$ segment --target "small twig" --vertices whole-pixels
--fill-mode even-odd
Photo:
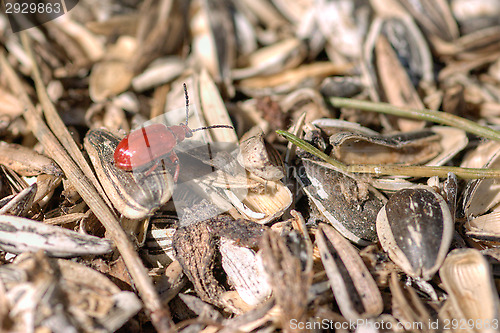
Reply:
[[[386,165],[346,165],[327,155],[307,142],[299,138],[292,134],[282,130],[276,130],[277,134],[284,136],[288,140],[300,148],[322,159],[341,171],[347,173],[363,173],[379,175],[393,175],[419,177],[433,177],[431,176],[447,177],[449,171],[464,179],[491,178],[500,178],[500,169],[463,168],[461,167],[437,166],[408,166]]]
[[[25,118],[35,136],[42,143],[47,154],[55,160],[64,172],[69,181],[73,184],[83,199],[105,227],[110,237],[115,243],[130,273],[147,309],[150,313],[152,322],[159,332],[166,332],[172,329],[173,325],[169,312],[162,305],[154,286],[133,246],[129,241],[114,214],[93,185],[62,146],[36,110],[25,90],[20,80],[2,53],[0,57],[3,72],[7,77],[12,90],[19,98],[26,108]],[[33,67],[38,66],[33,58]],[[34,77],[34,81],[38,81],[40,77]]]
[[[103,189],[70,133],[60,117],[55,107],[49,97],[42,80],[40,70],[36,64],[29,38],[27,32],[22,32],[20,34],[22,43],[27,53],[33,64],[32,69],[32,75],[35,85],[38,98],[42,107],[45,118],[47,124],[69,154],[98,191],[109,206],[111,206],[111,203],[105,194]]]
[[[465,131],[491,140],[500,141],[500,131],[495,130],[478,124],[474,122],[458,116],[445,112],[426,109],[416,109],[397,107],[386,103],[363,101],[345,98],[334,97],[329,99],[333,106],[350,108],[393,115],[408,118],[428,121],[453,127],[464,130]]]

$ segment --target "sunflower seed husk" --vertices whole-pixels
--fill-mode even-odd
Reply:
[[[386,201],[385,197],[380,193],[369,185],[361,180],[355,179],[342,173],[329,169],[325,164],[311,160],[302,159],[306,174],[307,179],[301,179],[304,185],[304,190],[307,195],[317,210],[317,214],[327,221],[339,232],[345,237],[356,244],[363,245],[367,245],[377,240],[377,236],[375,224],[377,214]]]
[[[471,332],[489,332],[497,331],[493,325],[485,326],[489,323],[499,322],[499,298],[491,272],[490,265],[480,252],[475,249],[456,249],[449,253],[442,267],[440,268],[439,273],[445,289],[448,293],[452,308],[452,313],[453,317],[465,322],[481,322],[483,326],[473,325],[467,325],[466,329]]]
[[[182,73],[184,69],[184,64],[178,57],[167,57],[169,58],[159,59],[154,62],[142,73],[133,78],[131,84],[135,91],[141,92],[172,81]]]
[[[72,260],[109,275],[121,290],[132,290],[142,297],[145,310],[136,317],[127,307],[134,308],[138,300],[115,301],[113,292],[93,292],[60,284],[58,269],[40,255],[33,269],[3,279],[2,269],[11,270],[14,258],[24,256],[0,250],[0,331],[27,331],[102,332],[121,330],[171,332],[275,332],[322,331],[357,332],[447,332],[446,324],[471,322],[454,309],[451,292],[436,273],[426,282],[384,251],[375,232],[378,213],[392,195],[395,201],[403,190],[426,184],[443,197],[455,223],[450,248],[477,248],[490,255],[490,274],[500,277],[499,251],[500,239],[500,190],[497,180],[456,181],[447,171],[466,177],[496,174],[500,117],[500,0],[239,0],[157,0],[66,1],[66,13],[56,20],[14,34],[8,15],[0,15],[1,42],[5,51],[0,53],[0,140],[10,148],[0,152],[0,211],[114,241],[119,252]],[[349,319],[340,312],[315,237],[320,222],[336,228],[358,251],[382,296],[385,313]],[[197,130],[191,139],[151,143],[160,149],[168,144],[180,158],[179,181],[167,183],[176,166],[157,159],[134,163],[144,168],[113,176],[113,140],[103,140],[82,152],[83,137],[91,131],[105,128],[116,143],[124,134],[156,121],[170,127],[184,122],[192,129],[219,124],[235,127]],[[431,142],[409,139],[402,148],[376,147],[357,156],[353,150],[369,141],[385,140],[423,130],[438,138]],[[223,232],[240,225],[235,219],[251,219],[276,231],[262,243],[247,244],[248,228],[228,236]],[[403,220],[397,228],[406,231],[403,242],[411,243],[419,233],[430,236],[424,240],[439,253],[443,236],[431,226],[419,231]],[[272,294],[261,300],[251,264],[261,258],[267,265]],[[335,167],[324,164],[280,135],[286,130],[326,153]],[[283,179],[276,176],[263,140],[272,145],[284,160]],[[238,159],[239,139],[250,137],[248,148],[258,146],[257,154]],[[473,121],[474,135],[455,128],[471,122],[447,122],[456,116]],[[89,168],[84,155],[106,155],[108,159]],[[172,248],[177,228],[181,244],[177,262]],[[416,248],[412,252],[437,263],[436,255]],[[350,151],[347,169],[333,161]],[[328,139],[337,138],[351,131],[350,137],[333,147]],[[453,281],[463,296],[455,297],[465,304],[467,287]],[[52,158],[65,173],[50,168],[50,162],[32,152]],[[110,310],[125,314],[117,322],[105,315]],[[189,95],[189,114],[186,122],[184,81]],[[473,329],[453,329],[453,333],[482,330],[476,320]],[[401,105],[398,116],[380,114]],[[100,170],[110,179],[102,182],[93,175]],[[403,108],[412,108],[407,115],[426,119],[407,120]],[[425,110],[440,110],[431,119]],[[338,169],[373,173],[341,173]],[[349,298],[356,299],[357,291],[347,291]],[[496,293],[478,289],[478,296]],[[483,170],[455,169],[461,165]],[[89,276],[75,268],[82,280]],[[111,200],[110,188],[120,199]],[[91,275],[86,282],[101,282]],[[400,208],[412,209],[408,200]],[[232,143],[224,149],[221,140]],[[393,174],[381,176],[383,169]],[[457,206],[454,198],[464,198]],[[380,160],[380,149],[387,150]],[[73,307],[74,298],[81,308]]]
[[[114,164],[113,154],[117,144],[119,143],[119,138],[108,131],[104,130],[91,130],[87,135],[85,139],[85,146],[99,178],[108,196],[117,210],[127,218],[136,220],[141,219],[149,215],[160,206],[169,200],[172,194],[173,186],[172,176],[167,172],[154,172],[148,175],[144,172],[128,172],[117,168]]]
[[[340,132],[330,137],[330,144],[332,144],[334,156],[347,164],[361,164],[365,163],[376,164],[393,164],[397,163],[408,164],[422,164],[434,158],[440,151],[439,135],[426,129],[425,131],[409,132],[387,136],[366,136],[361,134],[346,132]]]
[[[15,196],[7,203],[0,208],[0,215],[5,215],[24,216],[27,211],[32,208],[32,207],[37,190],[37,185],[35,182],[33,185],[27,188],[20,192]]]
[[[500,197],[497,190],[498,185],[496,180],[477,179],[469,181],[465,189],[463,200],[463,208],[467,220],[464,225],[466,234],[483,245],[494,245],[500,241],[500,235],[498,227],[500,222],[499,209]],[[463,165],[479,165],[486,168],[495,168],[499,163],[499,159],[500,147],[497,143],[489,142],[479,145],[476,150],[467,155]]]
[[[441,138],[440,142],[441,152],[434,158],[430,161],[429,161],[424,165],[433,166],[439,166],[444,165],[451,159],[464,149],[468,145],[469,141],[466,134],[463,130],[451,127],[441,126],[431,126],[432,131],[438,134]]]
[[[35,252],[41,249],[47,252],[50,256],[59,257],[70,257],[86,255],[96,255],[108,253],[112,250],[112,245],[110,241],[93,236],[79,233],[66,229],[19,217],[3,215],[0,218],[0,246],[3,250],[14,253]]]
[[[259,180],[264,182],[261,186],[248,189],[247,195],[242,199],[240,199],[231,192],[226,190],[224,193],[233,206],[234,206],[243,217],[261,224],[265,224],[278,218],[289,208],[293,200],[293,196],[290,190],[280,181],[267,181]]]
[[[291,233],[282,238],[272,230],[268,230],[263,236],[260,243],[263,266],[268,275],[276,302],[282,312],[280,317],[281,323],[284,329],[289,329],[292,320],[305,321],[307,314],[308,293],[312,283],[312,275],[300,258],[304,256],[305,246],[301,246],[304,240],[298,237],[297,242],[292,240],[296,237]]]
[[[146,259],[155,267],[166,267],[175,260],[175,257],[172,245],[172,237],[175,232],[175,228],[163,228],[161,223],[153,223],[148,230],[144,248]]]
[[[225,302],[223,296],[225,289],[215,278],[215,268],[221,267],[219,246],[221,237],[224,237],[235,241],[239,241],[242,246],[254,247],[262,235],[265,227],[259,224],[241,219],[235,220],[227,216],[220,216],[200,222],[178,228],[174,234],[172,244],[175,251],[175,255],[182,267],[184,272],[191,282],[201,299],[212,304],[223,307],[232,312],[240,313],[241,311],[229,302]]]
[[[37,190],[36,195],[34,199],[34,203],[38,203],[39,206],[45,206],[50,199],[53,193],[55,188],[61,183],[63,177],[48,175],[38,175],[37,178]]]
[[[498,2],[489,0],[481,0],[474,2],[470,0],[454,0],[450,2],[450,8],[453,15],[459,25],[460,30],[463,34],[467,34],[479,30],[492,26],[499,25],[500,4]]]
[[[496,206],[500,201],[500,184],[494,179],[478,179],[469,181],[464,196],[464,212],[468,218],[479,216],[487,212]],[[491,168],[497,168],[500,164],[500,145],[496,144],[489,144],[478,147],[476,155],[478,156],[477,161],[473,161],[475,158],[471,155],[468,156],[469,160],[468,165],[472,163],[476,164],[483,163],[480,167]]]
[[[42,174],[47,174],[59,176],[63,174],[57,163],[56,165],[53,160],[46,156],[38,153],[26,147],[15,144],[9,144],[2,141],[0,144],[0,164],[5,165],[23,176],[34,176]]]
[[[417,292],[410,286],[401,286],[396,273],[392,272],[390,279],[390,289],[392,294],[393,310],[394,316],[400,321],[409,327],[411,325],[415,325],[414,323],[421,325],[423,332],[434,332],[430,325],[431,322],[435,322],[436,318],[432,317],[422,301],[418,296]]]
[[[113,47],[108,50],[107,54],[108,60],[103,62],[99,62],[94,65],[89,80],[89,94],[93,101],[98,102],[102,102],[106,99],[117,95],[125,91],[130,86],[134,73],[127,62],[130,58],[137,48],[137,43],[136,39],[129,37],[121,37]]]
[[[48,258],[40,251],[36,253],[28,253],[18,256],[13,263],[0,267],[0,275],[2,282],[2,289],[11,310],[10,314],[14,325],[10,330],[27,332],[34,329],[58,332],[111,332],[118,329],[141,309],[142,305],[136,295],[128,291],[122,291],[104,275],[90,268],[78,263],[67,260]],[[34,309],[44,309],[36,317]]]
[[[383,308],[383,304],[381,295],[376,284],[355,248],[333,228],[325,224],[321,224],[316,233],[316,237],[321,255],[321,259],[327,275],[336,300],[342,314],[346,319],[354,321],[360,318],[373,318],[381,314]]]
[[[454,222],[448,206],[445,200],[430,187],[421,185],[399,191],[392,195],[388,202],[380,211],[377,217],[377,233],[383,249],[388,253],[390,258],[410,276],[427,280],[431,279],[443,262],[451,243],[454,227]]]

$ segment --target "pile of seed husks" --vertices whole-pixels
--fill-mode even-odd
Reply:
[[[333,331],[380,332],[497,331],[500,317],[496,275],[499,239],[500,165],[500,33],[500,0],[370,0],[285,1],[281,0],[203,1],[159,0],[88,1],[66,4],[67,14],[23,31],[3,14],[0,18],[0,207],[0,331],[25,332],[153,332],[268,332]],[[378,104],[359,105],[358,101],[381,102],[418,111],[383,114],[374,110]],[[442,110],[437,116],[418,113],[422,109]],[[27,25],[37,25],[31,17],[19,15]]]

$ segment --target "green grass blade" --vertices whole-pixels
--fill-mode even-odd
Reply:
[[[491,140],[500,141],[500,131],[483,126],[464,118],[445,112],[426,109],[414,109],[397,107],[386,103],[363,101],[345,98],[334,97],[329,99],[333,106],[338,107],[345,107],[380,113],[389,114],[402,117],[428,121],[457,128],[461,129],[465,131]]]
[[[448,173],[452,172],[458,177],[466,179],[489,178],[500,178],[500,169],[464,168],[460,167],[440,166],[409,166],[387,165],[346,165],[327,155],[307,142],[286,131],[281,130],[277,130],[276,133],[283,136],[289,141],[298,147],[322,159],[336,168],[346,173],[362,173],[378,175],[408,176],[417,177],[433,177],[431,176],[447,177]]]

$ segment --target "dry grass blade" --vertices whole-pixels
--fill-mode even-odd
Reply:
[[[142,263],[133,246],[128,240],[127,236],[121,227],[114,214],[98,192],[65,150],[61,146],[57,139],[47,126],[32,104],[19,79],[2,53],[0,58],[3,71],[6,75],[12,90],[16,93],[26,108],[24,116],[36,138],[44,145],[45,150],[59,165],[81,196],[105,227],[111,238],[115,243],[123,258],[150,315],[153,323],[159,332],[167,332],[172,326],[171,318],[167,310],[163,307],[154,287]]]
[[[407,166],[385,165],[346,165],[327,155],[307,142],[286,131],[278,130],[277,133],[283,136],[288,140],[300,148],[322,159],[330,164],[335,168],[346,173],[361,173],[374,174],[379,176],[384,175],[393,175],[419,177],[429,177],[436,176],[445,178],[451,172],[457,176],[465,179],[488,178],[500,178],[500,169],[465,168],[448,166],[444,167],[434,166]]]
[[[449,113],[426,109],[417,109],[397,107],[386,103],[377,103],[346,98],[335,97],[330,99],[331,103],[336,107],[342,108],[340,107],[354,108],[366,111],[376,112],[414,119],[424,120],[462,129],[470,133],[472,133],[488,139],[500,141],[500,131],[499,131],[480,125],[473,121]]]
[[[87,163],[76,143],[73,139],[67,128],[61,119],[57,111],[51,101],[42,80],[40,72],[36,64],[29,38],[26,33],[21,33],[21,38],[25,49],[34,65],[32,67],[32,73],[35,84],[37,95],[41,104],[47,124],[60,142],[64,148],[73,159],[85,175],[92,183],[109,206],[111,205],[96,177]]]

